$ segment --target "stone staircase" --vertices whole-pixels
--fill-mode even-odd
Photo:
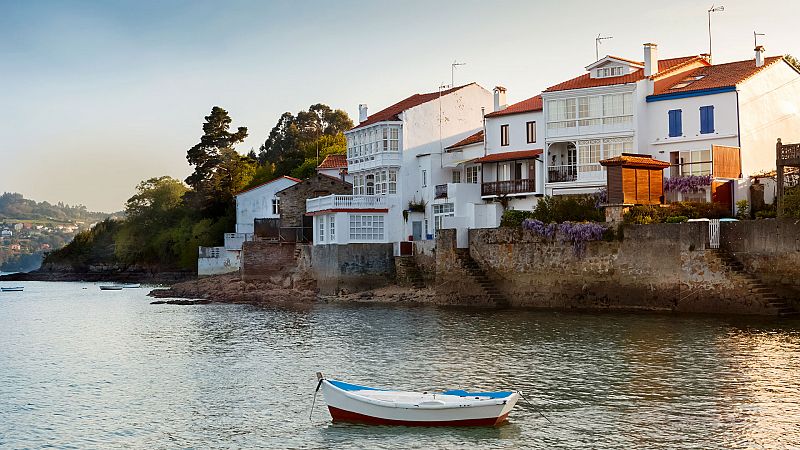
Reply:
[[[399,278],[407,282],[416,289],[424,289],[426,286],[424,280],[421,275],[415,259],[413,256],[395,256],[395,262],[396,270]]]
[[[475,284],[479,285],[483,292],[484,296],[492,302],[498,307],[509,307],[508,299],[499,291],[491,280],[484,271],[471,256],[468,249],[456,249],[456,256],[462,268],[464,268],[468,275]]]
[[[777,311],[777,315],[782,317],[799,315],[800,313],[778,295],[775,292],[772,288],[764,283],[756,276],[748,272],[742,263],[733,255],[721,249],[714,250],[715,252],[726,268],[732,272],[737,274],[748,283],[751,293],[759,298],[764,305]]]

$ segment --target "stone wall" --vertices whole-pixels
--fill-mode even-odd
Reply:
[[[738,313],[743,314],[769,314],[768,308],[748,296],[749,286],[743,278],[729,271],[715,252],[707,248],[707,224],[702,223],[625,226],[623,240],[590,242],[582,254],[578,254],[571,244],[542,238],[530,231],[509,228],[470,230],[470,255],[507,298],[511,306],[524,307]],[[476,288],[460,266],[455,247],[455,239],[446,232],[440,234],[437,250],[437,295],[445,303],[482,304],[482,299],[475,297]]]
[[[278,243],[262,241],[249,241],[244,243],[242,249],[240,274],[243,281],[269,281],[287,287],[292,287],[293,276],[297,269],[297,246],[293,243]]]
[[[793,219],[766,219],[760,220],[721,223],[721,248],[736,257],[745,267],[748,272],[755,273],[764,281],[800,289],[800,279],[798,275],[800,268],[800,221]]]
[[[281,227],[299,227],[303,226],[303,217],[306,212],[306,199],[333,194],[340,194],[345,195],[352,194],[352,185],[339,179],[317,173],[299,183],[289,187],[275,194],[280,198],[280,205]]]
[[[311,246],[311,257],[313,272],[320,294],[327,295],[356,292],[382,287],[395,281],[395,271],[393,251],[393,244],[351,244],[347,245],[328,244]]]

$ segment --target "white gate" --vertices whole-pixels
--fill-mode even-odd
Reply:
[[[710,248],[720,248],[720,219],[710,219],[709,222],[709,234]]]

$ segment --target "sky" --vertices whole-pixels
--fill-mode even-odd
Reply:
[[[642,43],[657,42],[661,58],[698,54],[708,51],[707,11],[712,3],[684,0],[661,2],[618,0],[611,2],[563,0],[426,1],[236,1],[170,0],[50,1],[0,0],[0,191],[19,192],[34,200],[86,205],[91,211],[120,211],[141,180],[166,174],[183,180],[191,171],[185,160],[186,151],[200,140],[203,120],[215,104],[230,112],[233,127],[246,126],[250,136],[237,150],[258,149],[283,111],[295,112],[320,102],[345,111],[357,121],[359,103],[367,103],[372,113],[415,93],[430,92],[450,82],[452,61],[467,63],[455,69],[456,85],[475,81],[484,87],[506,86],[510,103],[530,97],[549,86],[578,75],[595,60],[595,37],[600,33],[614,38],[603,42],[599,53],[643,60]],[[712,14],[714,63],[753,59],[753,31],[767,34],[759,39],[769,55],[800,54],[796,0],[720,1],[726,10]]]

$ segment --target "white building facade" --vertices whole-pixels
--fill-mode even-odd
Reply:
[[[315,216],[314,225],[315,244],[390,243],[412,240],[416,241],[433,239],[435,231],[435,216],[442,214],[438,206],[434,212],[435,187],[453,179],[452,171],[444,167],[444,148],[482,129],[482,114],[492,103],[492,94],[476,83],[427,94],[416,94],[372,115],[368,115],[366,105],[360,105],[360,124],[346,133],[348,145],[347,157],[348,172],[353,178],[353,195],[334,195],[307,200],[307,212]]]

